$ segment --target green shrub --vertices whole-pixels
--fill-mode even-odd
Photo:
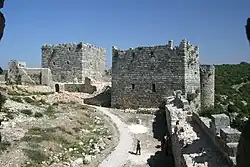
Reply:
[[[22,113],[30,116],[31,115],[33,114],[32,110],[28,109],[24,109],[20,111]]]
[[[40,103],[45,105],[46,104],[48,103],[43,99],[40,99],[39,101]]]
[[[24,97],[24,101],[31,104],[35,102],[36,101],[31,98],[29,97]]]
[[[228,107],[228,112],[231,113],[235,113],[236,112],[237,113],[239,111],[237,107],[234,105],[229,104]]]
[[[51,105],[50,104],[44,113],[45,114],[50,117],[55,117],[55,110],[53,106]]]
[[[39,112],[36,112],[34,115],[34,117],[39,118],[43,117],[43,114]]]
[[[23,102],[21,97],[19,96],[14,96],[9,98],[12,100],[20,103],[22,103]]]

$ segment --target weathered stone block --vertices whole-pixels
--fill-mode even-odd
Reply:
[[[226,143],[226,147],[225,150],[228,156],[235,157],[236,156],[238,143]]]
[[[221,128],[220,130],[220,134],[221,138],[226,142],[224,143],[231,143],[238,142],[241,134],[242,133],[237,130],[232,128]]]
[[[223,128],[230,126],[230,121],[229,117],[225,114],[214,114],[216,115],[211,115],[211,128],[214,134],[215,133],[216,135],[220,135],[220,129]]]
[[[211,115],[212,123],[217,126],[224,127],[230,126],[230,121],[229,117],[225,114],[214,114],[216,115]]]

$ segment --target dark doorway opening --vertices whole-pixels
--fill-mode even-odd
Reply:
[[[59,84],[55,84],[55,91],[58,92],[59,92]]]
[[[152,84],[152,92],[156,92],[155,84]]]
[[[132,89],[135,89],[135,84],[132,84]]]

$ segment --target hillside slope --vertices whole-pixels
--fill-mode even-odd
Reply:
[[[237,111],[238,115],[235,122],[236,126],[240,131],[242,128],[242,121],[240,121],[241,118],[250,116],[250,64],[236,64],[232,65],[227,64],[225,65],[217,65],[215,66],[216,70],[215,79],[215,101],[216,109],[221,108],[222,108],[223,105],[224,110],[220,112],[232,113]]]

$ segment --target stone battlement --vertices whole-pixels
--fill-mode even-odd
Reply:
[[[204,76],[207,75],[214,75],[215,73],[215,69],[214,65],[200,65],[200,74]]]
[[[193,45],[188,41],[184,39],[185,40],[182,40],[179,44],[179,45],[174,46],[174,44],[173,40],[169,40],[167,44],[165,45],[161,45],[145,46],[139,46],[134,48],[130,48],[125,50],[119,49],[120,48],[116,46],[112,46],[112,49],[115,50],[124,52],[132,50],[140,50],[144,48],[146,49],[153,48],[159,48],[157,47],[164,48],[168,48],[170,50],[187,50],[192,51],[199,52],[199,46],[195,45]]]
[[[191,167],[191,166],[195,167],[199,165],[206,166],[216,166],[225,167],[223,166],[236,167],[236,155],[238,142],[241,134],[239,131],[230,127],[230,121],[228,116],[224,114],[216,114],[211,116],[211,118],[202,117],[191,107],[187,107],[186,99],[181,96],[177,96],[171,101],[176,101],[178,98],[178,103],[184,103],[177,106],[182,106],[182,108],[177,107],[175,103],[166,105],[166,116],[168,129],[172,131],[172,139],[171,137],[172,150],[175,161],[175,166],[178,167],[186,166]],[[172,130],[177,126],[175,125],[176,121],[179,121],[178,129],[181,131]],[[200,158],[203,161],[199,161]]]
[[[73,43],[69,43],[53,44],[44,44],[42,47],[42,49],[52,49],[50,48],[54,49],[57,48],[55,49],[72,48],[82,48],[86,47],[98,49],[102,50],[106,50],[107,49],[96,46],[92,44],[82,42],[76,43],[75,43],[71,42]]]

